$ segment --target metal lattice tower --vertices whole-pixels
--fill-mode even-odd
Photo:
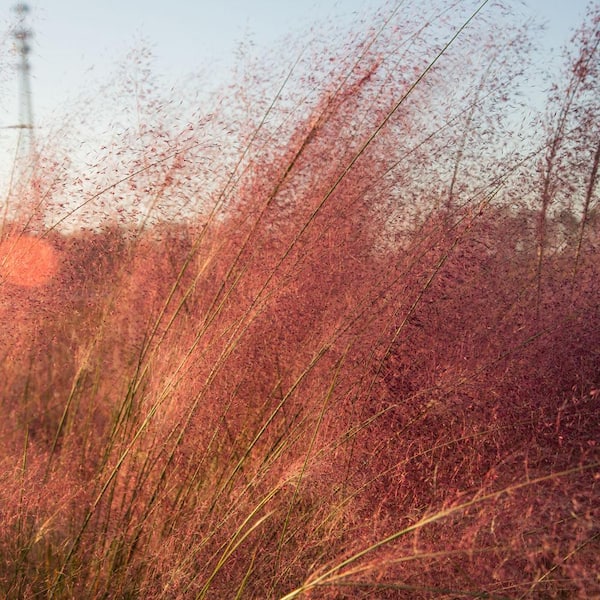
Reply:
[[[13,31],[14,44],[19,57],[18,67],[19,77],[19,123],[11,127],[19,129],[17,141],[16,157],[21,171],[26,170],[32,166],[35,161],[35,146],[30,75],[31,69],[29,59],[31,48],[29,43],[33,34],[26,24],[26,17],[30,9],[26,3],[19,3],[13,7],[17,17],[17,24]]]

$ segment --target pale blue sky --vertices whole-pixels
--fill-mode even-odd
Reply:
[[[154,49],[158,68],[173,78],[183,78],[187,74],[205,69],[225,69],[233,60],[233,55],[239,42],[250,37],[258,46],[267,46],[279,38],[323,19],[356,19],[356,14],[383,5],[383,0],[85,0],[30,0],[31,12],[29,21],[35,32],[31,59],[34,112],[37,122],[43,121],[54,110],[78,95],[79,88],[96,80],[104,82],[127,51],[144,39]],[[534,16],[549,23],[545,43],[560,46],[569,37],[569,30],[581,21],[588,0],[508,0],[520,14]],[[5,73],[0,79],[1,91],[0,126],[17,119],[16,73],[11,84],[10,76]],[[0,27],[6,32],[14,18],[11,8],[17,0],[0,0]],[[1,39],[5,53],[10,47],[10,39],[5,32]]]

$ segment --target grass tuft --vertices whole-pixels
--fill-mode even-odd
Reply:
[[[233,83],[215,93],[211,111],[167,101],[144,65],[147,54],[133,55],[113,89],[116,123],[91,170],[78,164],[67,126],[47,144],[29,179],[7,191],[0,238],[0,315],[7,326],[0,329],[0,515],[0,592],[4,598],[157,599],[218,598],[591,598],[599,595],[600,359],[598,196],[599,7],[593,5],[565,55],[565,67],[548,96],[547,112],[524,124],[521,87],[538,67],[527,64],[533,32],[497,3],[406,2],[384,9],[353,30],[325,29],[302,47],[286,41],[286,52],[240,64]],[[121,125],[126,115],[135,115],[135,126]]]

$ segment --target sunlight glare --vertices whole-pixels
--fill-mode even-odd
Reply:
[[[58,259],[57,252],[49,242],[32,236],[11,237],[0,243],[0,282],[4,281],[14,285],[29,287],[38,287],[47,284],[58,269]]]

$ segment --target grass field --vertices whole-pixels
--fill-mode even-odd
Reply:
[[[132,112],[136,126],[119,128],[84,172],[69,164],[73,138],[49,138],[30,176],[6,195],[0,249],[0,592],[3,598],[112,599],[599,598],[600,592],[600,239],[598,200],[600,85],[600,8],[596,3],[568,51],[560,78],[548,94],[546,112],[525,122],[520,87],[527,82],[531,30],[517,27],[502,7],[436,2],[427,16],[390,9],[350,32],[327,30],[286,66],[273,58],[241,64],[234,84],[216,93],[214,107],[181,123],[173,104],[155,84],[141,52],[128,67],[129,79],[115,83],[114,97],[133,98],[118,114]]]

